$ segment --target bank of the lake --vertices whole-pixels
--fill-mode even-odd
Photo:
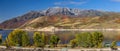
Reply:
[[[113,50],[110,48],[33,48],[29,47],[31,48],[25,47],[17,47],[7,48],[4,46],[0,46],[0,51],[120,51],[120,48],[118,46],[117,50]]]

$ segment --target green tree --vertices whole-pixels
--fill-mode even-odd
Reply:
[[[60,40],[58,36],[54,35],[51,35],[50,40],[50,45],[53,47],[57,47],[57,43],[58,44]]]
[[[34,41],[34,45],[37,47],[44,47],[45,45],[45,38],[44,34],[40,34],[39,32],[35,32],[33,36]]]
[[[117,46],[116,40],[115,42],[114,40],[111,44],[111,48],[116,48]]]
[[[27,46],[31,43],[29,42],[30,40],[27,34],[22,34],[22,46]]]
[[[100,32],[93,32],[92,35],[92,40],[93,46],[97,48],[101,48],[102,47],[102,43],[104,38],[103,34]]]
[[[2,42],[2,35],[0,33],[0,45]]]
[[[102,47],[102,43],[104,38],[102,33],[100,32],[92,32],[94,33],[86,32],[82,32],[84,33],[76,34],[75,38],[77,41],[77,45],[80,47],[87,47],[85,48],[92,47],[101,48]]]
[[[76,35],[76,39],[78,43],[79,48],[80,46],[85,47],[91,47],[92,39],[90,38],[92,38],[90,33],[88,32],[84,32]]]
[[[75,39],[71,40],[70,39],[70,44],[72,48],[73,48],[77,46],[77,40]]]
[[[29,45],[29,40],[27,32],[26,32],[22,30],[15,30],[11,32],[8,36],[6,40],[9,45],[12,46],[17,46],[15,45],[19,46],[17,45],[21,46],[25,46]]]

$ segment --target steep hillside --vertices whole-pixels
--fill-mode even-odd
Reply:
[[[0,26],[2,28],[8,28],[6,29],[13,28],[18,28],[19,27],[28,21],[29,21],[40,16],[43,16],[41,14],[37,12],[32,11],[30,12],[29,12],[21,16],[19,16],[15,18],[7,20],[1,23]]]
[[[23,27],[33,27],[33,28],[37,28],[37,27],[47,27],[48,26],[62,27],[63,28],[64,27],[64,28],[74,28],[75,27],[75,28],[89,28],[89,27],[92,28],[92,27],[97,27],[97,26],[100,27],[100,26],[98,26],[98,24],[96,25],[96,24],[91,24],[91,23],[89,23],[89,22],[94,22],[94,18],[96,21],[101,21],[101,22],[104,23],[104,22],[102,22],[102,21],[107,21],[108,23],[109,21],[106,20],[111,20],[112,25],[116,19],[116,22],[119,22],[119,19],[118,19],[119,18],[119,13],[114,13],[114,12],[105,12],[105,11],[92,10],[91,8],[90,10],[75,9],[75,8],[74,9],[71,9],[71,8],[59,8],[59,7],[53,7],[53,8],[49,8],[45,10],[41,10],[41,11],[31,11],[21,16],[18,16],[19,17],[13,18],[13,19],[9,19],[10,20],[5,21],[0,24],[0,28],[3,28],[3,29],[12,29],[13,28],[14,29],[14,28],[18,28],[21,27],[22,29]],[[99,20],[99,19],[104,18],[103,20],[101,21],[101,20]],[[82,20],[83,22],[81,22]],[[86,24],[85,26],[84,24]],[[98,17],[98,18],[95,18]],[[84,20],[84,19],[86,19]],[[92,20],[90,21],[90,20]],[[86,22],[88,22],[86,23]],[[28,25],[30,25],[28,26]],[[88,19],[88,20],[87,20]],[[98,19],[98,20],[97,19]],[[118,19],[118,20],[117,20]],[[113,23],[112,22],[113,22]],[[107,23],[106,23],[107,24]],[[118,24],[118,23],[117,24]],[[89,25],[90,24],[90,25]],[[104,25],[103,26],[104,26]],[[111,27],[111,26],[110,27]]]
[[[62,16],[56,15],[58,16],[47,16],[39,17],[35,19],[31,20],[33,21],[28,22],[24,25],[19,28],[33,29],[40,29],[53,26],[56,28],[62,28],[69,29],[78,28],[76,29],[81,28],[83,28],[81,29],[85,28],[94,29],[92,28],[96,29],[111,28],[115,29],[113,28],[117,29],[115,28],[120,28],[119,24],[120,26],[120,19],[119,15],[113,15],[109,16],[105,15],[107,16],[103,16],[89,17],[74,17],[66,16]]]

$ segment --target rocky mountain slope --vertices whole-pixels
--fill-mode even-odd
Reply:
[[[17,28],[40,28],[44,27],[53,26],[61,28],[93,28],[97,26],[97,28],[101,28],[103,27],[107,28],[107,27],[109,28],[109,26],[108,26],[106,25],[109,25],[109,22],[112,24],[119,25],[119,19],[120,13],[110,12],[101,11],[95,10],[89,9],[91,10],[74,9],[68,8],[52,7],[54,8],[49,8],[45,10],[37,11],[31,11],[21,16],[15,17],[17,18],[10,19],[1,23],[0,26],[0,28],[8,29]],[[104,23],[102,27],[100,23]],[[117,27],[115,26],[110,26],[110,27],[114,28],[112,27]],[[95,23],[94,25],[95,20],[98,24]]]

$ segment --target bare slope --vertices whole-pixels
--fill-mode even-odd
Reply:
[[[39,17],[35,19],[31,20],[33,21],[28,22],[23,26],[21,26],[21,28],[34,29],[40,29],[48,27],[62,28],[67,29],[71,29],[75,28],[80,29],[78,28],[83,29],[98,29],[109,28],[116,29],[120,28],[120,17],[119,16],[113,17],[115,16],[103,16],[99,17],[101,16],[91,17],[75,17],[63,16],[58,15],[54,16],[47,16]]]
[[[119,28],[119,24],[120,20],[119,15],[120,17],[120,13],[110,12],[101,11],[95,10],[89,9],[91,10],[74,9],[76,8],[70,9],[72,8],[66,8],[52,7],[54,8],[49,8],[45,10],[37,11],[31,11],[25,14],[12,19],[7,20],[1,23],[0,24],[0,28],[7,29],[9,29],[20,28],[18,27],[23,28],[42,28],[50,26],[53,26],[59,28]],[[43,18],[40,18],[41,17]]]

